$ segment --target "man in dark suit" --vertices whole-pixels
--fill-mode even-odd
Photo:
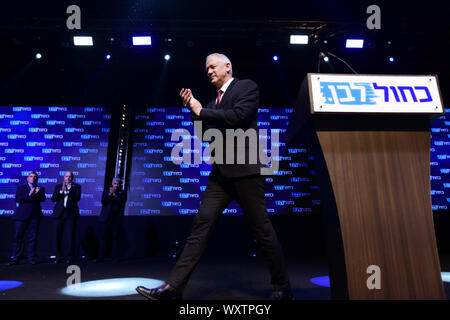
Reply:
[[[13,259],[10,263],[10,265],[18,264],[23,246],[25,232],[28,230],[28,237],[27,256],[28,260],[31,264],[35,264],[37,239],[39,225],[42,215],[41,202],[44,202],[46,198],[45,193],[45,188],[38,186],[37,183],[39,177],[36,172],[31,172],[27,178],[27,184],[17,187],[16,196],[17,207],[12,218],[15,220],[15,230],[13,246]]]
[[[120,234],[120,230],[123,220],[124,211],[127,198],[126,192],[122,188],[122,180],[119,178],[114,178],[110,187],[104,190],[102,196],[102,209],[99,217],[100,231],[100,244],[99,255],[96,261],[99,262],[103,262],[106,254],[108,240],[111,239],[112,245],[112,258],[118,258],[118,254]]]
[[[52,216],[56,221],[56,256],[55,263],[61,263],[65,258],[67,263],[70,263],[74,255],[74,247],[77,221],[79,216],[79,210],[78,203],[81,199],[81,185],[77,184],[73,182],[74,176],[71,171],[67,171],[64,175],[63,179],[63,183],[56,185],[51,199],[55,204]],[[69,248],[67,256],[64,255],[62,250],[63,244],[63,237],[65,229],[69,242]]]
[[[181,299],[183,291],[206,245],[208,239],[219,217],[232,200],[236,200],[239,204],[263,253],[271,275],[271,282],[274,288],[272,299],[292,299],[292,295],[290,285],[285,267],[284,257],[276,235],[268,216],[266,206],[264,184],[264,177],[260,174],[263,165],[249,161],[251,157],[250,151],[257,152],[255,147],[246,142],[245,145],[235,146],[231,139],[226,139],[224,154],[226,159],[229,152],[234,153],[234,160],[241,156],[246,162],[221,163],[220,159],[214,163],[198,213],[194,220],[191,233],[187,239],[184,249],[165,284],[152,290],[141,286],[135,289],[148,299],[159,300]],[[222,54],[212,54],[206,58],[206,70],[209,80],[218,89],[218,96],[214,99],[204,108],[194,97],[190,89],[182,89],[180,93],[184,106],[190,107],[193,121],[200,120],[205,128],[214,128],[220,130],[224,136],[225,130],[229,129],[242,130],[257,130],[257,117],[259,105],[259,89],[256,83],[250,80],[239,80],[232,77],[232,68],[230,60]]]

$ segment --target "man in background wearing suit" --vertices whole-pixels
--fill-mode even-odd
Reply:
[[[190,235],[187,239],[184,249],[170,275],[167,281],[162,286],[151,289],[140,286],[135,289],[146,298],[154,300],[170,300],[181,299],[183,290],[196,266],[217,221],[225,208],[235,199],[241,207],[262,252],[270,271],[273,288],[272,298],[277,300],[292,299],[292,293],[285,266],[284,257],[276,235],[268,216],[266,206],[264,185],[265,179],[261,174],[262,164],[253,164],[248,160],[251,147],[248,142],[243,146],[227,148],[225,153],[234,152],[234,159],[241,155],[246,161],[242,164],[236,164],[236,159],[233,164],[214,163],[198,213],[195,217]],[[184,106],[191,109],[193,121],[198,120],[202,121],[203,127],[215,128],[221,131],[223,136],[227,129],[257,130],[257,119],[259,104],[259,89],[256,83],[250,80],[240,80],[233,78],[231,62],[225,55],[216,53],[208,56],[206,60],[206,70],[209,80],[217,89],[217,98],[213,99],[205,108],[194,97],[190,89],[182,89],[180,93]],[[226,140],[224,144],[230,146],[233,142]]]
[[[28,261],[32,264],[36,264],[36,248],[39,224],[42,216],[41,202],[44,202],[46,198],[44,188],[37,185],[38,175],[36,172],[31,172],[27,178],[27,184],[17,188],[16,197],[17,207],[13,216],[13,220],[15,220],[15,230],[13,246],[13,259],[10,263],[10,265],[14,265],[18,264],[23,246],[25,233],[28,228],[28,236],[27,255]]]
[[[123,220],[124,211],[127,198],[126,192],[122,188],[122,180],[119,178],[114,178],[110,187],[103,191],[102,200],[102,209],[99,217],[100,231],[100,242],[99,255],[96,261],[99,262],[103,262],[106,254],[108,241],[110,238],[112,241],[112,258],[118,258],[120,231]]]
[[[55,204],[52,216],[56,221],[56,256],[55,263],[59,263],[66,259],[66,263],[70,263],[74,255],[74,246],[77,220],[79,216],[79,210],[78,203],[81,199],[81,186],[73,182],[74,176],[71,171],[67,171],[64,175],[63,179],[63,183],[56,185],[51,199]],[[67,256],[64,255],[62,250],[64,230],[66,230],[69,241],[69,250]]]

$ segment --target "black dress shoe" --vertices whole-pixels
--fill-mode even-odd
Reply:
[[[290,285],[289,285],[282,287],[274,288],[274,290],[272,293],[272,300],[294,300],[294,299]]]
[[[150,289],[140,286],[136,288],[136,291],[148,299],[153,300],[181,300],[182,296],[182,294],[169,284],[165,283],[159,287]]]
[[[61,258],[54,258],[56,259],[52,262],[55,264],[59,264],[63,262],[63,259]]]
[[[17,265],[19,264],[19,260],[18,259],[14,259],[8,263],[8,266],[12,266]]]

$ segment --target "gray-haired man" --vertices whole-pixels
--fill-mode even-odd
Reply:
[[[234,200],[239,203],[250,226],[254,237],[257,241],[260,247],[270,271],[273,289],[273,299],[279,300],[292,299],[292,293],[285,266],[284,257],[275,232],[267,214],[264,185],[264,178],[261,174],[261,164],[248,162],[251,146],[247,143],[238,149],[226,147],[227,152],[231,152],[245,159],[245,163],[214,163],[198,213],[194,220],[191,233],[187,239],[184,249],[165,284],[157,288],[149,289],[141,286],[135,289],[148,299],[159,300],[168,300],[181,299],[183,291],[205,248],[207,242],[218,219],[226,207]],[[219,129],[223,134],[228,129],[257,130],[257,119],[259,104],[259,89],[256,83],[251,80],[241,80],[233,78],[231,62],[224,54],[213,53],[206,58],[206,72],[210,82],[217,88],[218,95],[204,107],[199,101],[195,99],[190,89],[182,89],[180,93],[184,106],[190,107],[193,121],[202,121],[204,127]],[[225,140],[225,144],[233,145],[232,141]]]

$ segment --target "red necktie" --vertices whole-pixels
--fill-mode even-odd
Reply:
[[[223,90],[219,90],[218,93],[218,95],[216,104],[216,108],[217,110],[221,99],[222,91]]]

